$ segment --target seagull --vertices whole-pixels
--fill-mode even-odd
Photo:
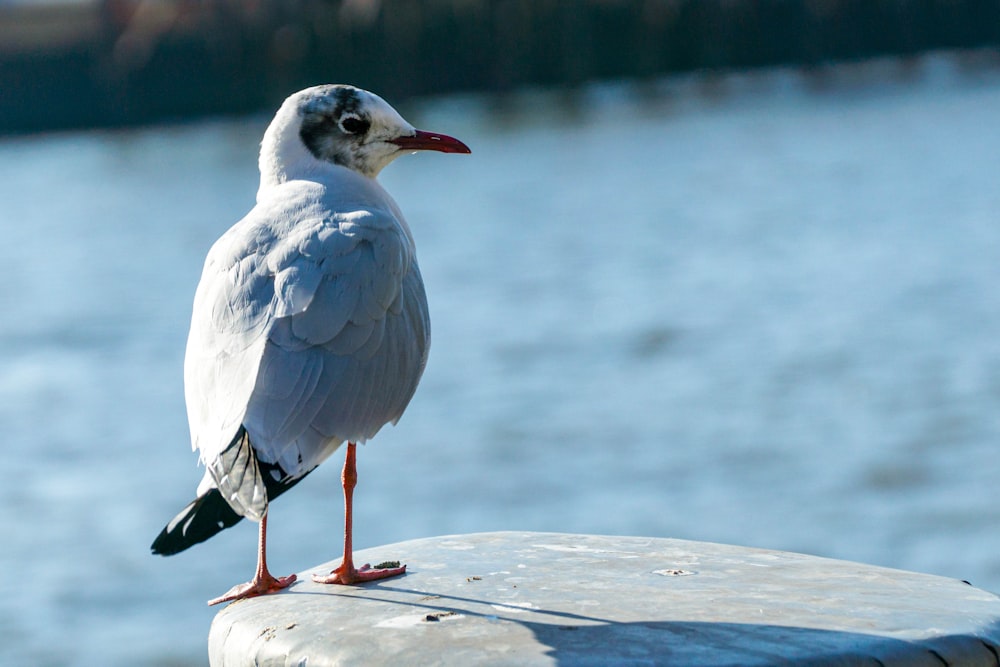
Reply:
[[[193,501],[168,523],[152,544],[152,553],[172,556],[247,518],[259,522],[257,568],[253,579],[210,601],[210,605],[276,592],[290,585],[297,576],[273,577],[265,564],[268,503],[295,485],[346,442],[347,450],[342,476],[345,509],[343,563],[328,574],[312,578],[319,583],[350,584],[400,575],[406,570],[396,562],[355,568],[352,553],[352,499],[357,480],[356,445],[372,438],[385,424],[398,422],[415,391],[427,361],[430,338],[429,312],[412,234],[397,204],[376,179],[381,170],[401,154],[423,150],[468,154],[471,149],[451,136],[417,130],[378,95],[347,85],[320,85],[297,92],[285,100],[264,134],[259,157],[260,184],[254,208],[216,241],[209,251],[196,292],[184,366],[185,396],[193,447],[206,469]]]

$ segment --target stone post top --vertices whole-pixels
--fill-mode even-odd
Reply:
[[[209,634],[209,655],[213,667],[240,665],[739,665],[949,665],[1000,665],[1000,597],[957,580],[799,554],[674,539],[521,532],[495,532],[420,539],[357,551],[356,563],[399,560],[409,565],[405,576],[352,587],[314,584],[309,575],[330,570],[340,562],[332,561],[300,575],[297,583],[281,593],[233,603],[218,613]]]

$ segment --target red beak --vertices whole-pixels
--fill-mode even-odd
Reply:
[[[447,135],[417,130],[415,135],[396,138],[391,141],[403,150],[431,150],[446,153],[470,154],[471,150],[461,141]]]

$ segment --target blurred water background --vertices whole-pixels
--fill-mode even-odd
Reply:
[[[792,550],[967,579],[979,587],[1000,591],[1000,217],[1000,72],[992,54],[869,61],[808,74],[794,68],[587,85],[570,92],[525,90],[507,96],[465,95],[408,101],[399,108],[417,126],[458,136],[474,149],[470,157],[423,154],[398,160],[381,177],[412,223],[431,303],[435,339],[425,379],[403,420],[360,450],[355,543],[360,548],[431,535],[508,529],[664,536]],[[251,207],[257,183],[256,150],[269,114],[182,124],[7,138],[0,142],[2,317],[0,321],[0,425],[6,469],[0,487],[0,566],[7,579],[0,601],[0,664],[201,666],[212,611],[203,602],[251,576],[256,528],[247,522],[175,558],[151,557],[147,547],[161,527],[190,498],[201,472],[189,447],[180,371],[192,296],[209,244]],[[300,571],[339,556],[342,514],[338,455],[272,507],[270,565],[276,574]]]

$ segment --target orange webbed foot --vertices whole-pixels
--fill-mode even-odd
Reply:
[[[400,566],[398,562],[382,563],[373,568],[367,563],[360,568],[356,569],[350,564],[343,564],[326,575],[313,575],[312,580],[317,583],[347,585],[388,578],[404,574],[406,570],[406,565]]]
[[[298,579],[295,574],[284,577],[276,578],[268,574],[262,577],[255,577],[252,581],[237,585],[232,588],[225,594],[208,602],[209,606],[232,601],[249,598],[276,592],[287,587]]]

